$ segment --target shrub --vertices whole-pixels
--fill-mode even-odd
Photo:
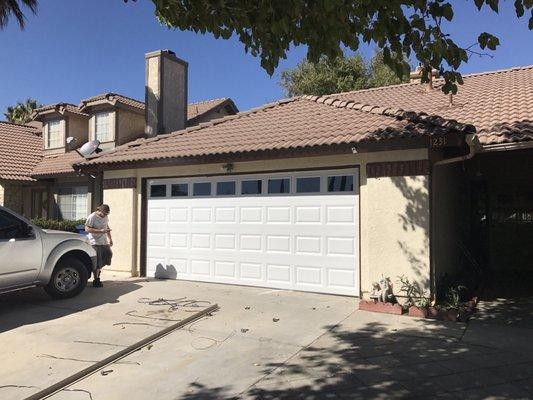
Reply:
[[[32,220],[32,223],[41,228],[46,229],[64,231],[73,232],[78,233],[77,226],[80,225],[84,225],[86,221],[82,219],[80,220],[54,220],[42,218],[37,218]]]

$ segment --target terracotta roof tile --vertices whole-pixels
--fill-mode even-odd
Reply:
[[[144,102],[122,95],[110,92],[108,92],[82,100],[79,106],[78,105],[79,109],[83,110],[87,105],[89,103],[101,100],[108,100],[111,104],[120,103],[125,104],[138,109],[144,110],[145,107]]]
[[[428,91],[428,86],[417,83],[410,83],[338,94],[330,96],[341,100],[382,107],[395,108],[436,115],[474,125],[481,144],[485,145],[508,142],[533,140],[531,125],[533,118],[533,66],[517,68],[469,75],[464,75],[464,85],[459,86],[459,90],[457,95],[452,96],[452,105],[450,105],[450,96],[443,94],[440,88],[443,83],[442,79],[435,80],[434,89]]]
[[[217,107],[222,105],[225,103],[232,104],[234,108],[234,105],[230,98],[221,98],[217,99],[208,100],[194,103],[188,103],[187,116],[188,120],[190,120],[212,110]]]
[[[55,110],[63,114],[63,113],[67,112],[76,114],[88,117],[89,115],[81,111],[76,105],[70,103],[66,103],[60,102],[62,103],[57,103],[46,105],[42,107],[35,109],[33,114],[34,118],[39,114],[43,112],[51,110]]]
[[[221,154],[297,148],[322,145],[377,141],[389,138],[409,138],[448,133],[449,128],[421,121],[416,113],[409,118],[400,118],[382,114],[371,109],[367,112],[331,105],[330,98],[315,98],[308,95],[277,102],[232,116],[218,119],[176,132],[149,139],[140,139],[86,161],[81,165],[105,164]],[[470,126],[460,125],[466,130]]]
[[[36,128],[25,125],[14,124],[0,121],[0,179],[7,180],[25,180],[23,181],[33,180],[30,175],[34,167],[42,157],[42,139],[40,136],[40,131]]]
[[[39,178],[63,174],[74,173],[73,164],[78,163],[84,160],[76,151],[70,151],[70,152],[44,156],[33,170],[32,175],[34,177]]]
[[[76,152],[69,152],[56,155],[46,156],[36,165],[31,176],[39,177],[52,176],[64,174],[70,174],[75,172],[72,168],[72,164],[84,161]],[[79,110],[85,108],[88,103],[95,101],[106,99],[111,102],[120,102],[140,109],[144,109],[144,103],[128,97],[114,93],[105,93],[82,100],[80,104],[79,108],[73,104],[63,103],[52,104],[41,108],[35,111],[45,111],[59,107],[63,107],[70,112],[76,112],[83,115],[89,115]],[[188,104],[188,118],[193,119],[222,105],[229,104],[237,109],[230,98],[223,98],[219,99],[209,100],[197,103]]]

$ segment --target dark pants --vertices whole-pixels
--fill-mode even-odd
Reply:
[[[93,248],[95,249],[97,256],[97,260],[95,269],[98,270],[102,268],[107,265],[111,264],[112,255],[113,255],[111,248],[109,245],[94,245]]]

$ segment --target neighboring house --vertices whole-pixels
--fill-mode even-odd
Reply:
[[[90,175],[78,174],[71,166],[84,160],[75,150],[89,140],[98,140],[102,151],[108,151],[145,136],[145,120],[152,118],[145,110],[145,103],[114,93],[106,93],[82,100],[79,105],[64,103],[51,104],[37,109],[33,115],[33,120],[42,123],[42,134],[31,127],[7,124],[1,133],[0,140],[9,142],[0,148],[0,180],[8,179],[2,177],[2,167],[6,176],[10,176],[10,168],[18,173],[17,178],[27,183],[6,186],[4,200],[0,196],[0,203],[30,217],[44,217],[58,219],[81,219],[86,217],[102,199],[101,174]],[[164,99],[166,116],[182,115],[181,125],[161,120],[157,126],[161,134],[186,126],[194,126],[213,119],[235,114],[238,110],[231,99],[225,98],[187,104],[187,89],[182,85],[183,90],[171,93]],[[151,58],[159,59],[160,52],[147,54],[147,86],[161,84],[159,67],[149,68]],[[147,101],[154,101],[152,97],[159,98],[158,87],[146,93]],[[69,146],[66,141],[69,137],[77,139],[74,146]],[[28,188],[24,196],[25,202],[19,201],[24,187]],[[181,63],[185,77],[187,73],[187,63]],[[27,141],[30,136],[33,140],[29,149]],[[23,142],[21,135],[30,132],[34,135],[25,134]]]
[[[75,166],[84,173],[103,174],[103,201],[119,212],[110,215],[112,228],[122,237],[115,242],[113,267],[133,274],[358,296],[367,294],[373,281],[389,276],[394,284],[400,274],[422,284],[434,296],[438,279],[472,261],[472,257],[493,268],[529,268],[532,248],[522,246],[532,238],[533,195],[531,187],[533,135],[533,66],[489,73],[466,75],[457,96],[446,96],[440,91],[441,79],[434,80],[434,87],[413,83],[320,97],[303,96],[277,102],[168,134],[149,122],[149,136],[108,150]],[[156,120],[169,118],[159,100],[147,104],[148,113]],[[524,254],[502,263],[502,255],[493,254],[495,248],[506,254]],[[176,70],[180,70],[181,61],[163,57]],[[185,80],[176,81],[170,92],[179,91]]]

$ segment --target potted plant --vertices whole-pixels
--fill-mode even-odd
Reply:
[[[448,286],[445,291],[445,301],[439,311],[436,317],[440,320],[449,321],[457,321],[461,313],[465,311],[468,307],[468,304],[461,301],[461,292],[467,289],[464,285]]]
[[[398,282],[400,286],[399,292],[405,293],[406,300],[405,305],[408,309],[408,314],[409,316],[425,318],[431,317],[431,315],[435,314],[435,310],[431,306],[431,302],[424,289],[416,282],[411,282],[408,278],[403,275],[401,275]]]

